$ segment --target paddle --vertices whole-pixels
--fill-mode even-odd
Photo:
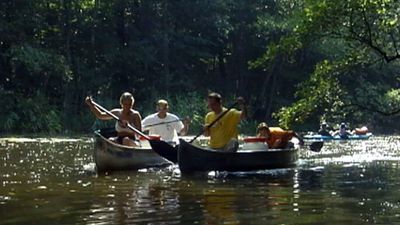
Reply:
[[[324,142],[322,141],[315,141],[317,142],[313,142],[309,145],[309,149],[312,151],[316,152],[320,152],[322,147],[323,147]]]
[[[120,122],[122,123],[122,122],[119,117],[115,115],[97,103],[92,100],[92,104],[104,112],[108,115]],[[127,127],[136,133],[141,136],[145,139],[149,141],[150,139],[151,141],[151,137],[148,136],[137,129],[131,125],[129,124],[127,124]]]
[[[144,126],[146,127],[146,128],[155,126],[160,125],[172,123],[182,121],[186,119],[187,118],[178,118],[180,119],[169,121],[161,122],[149,125]]]
[[[143,133],[135,128],[129,124],[127,124],[127,127],[133,131],[147,140],[148,140],[153,150],[154,151],[161,156],[169,160],[174,163],[178,162],[177,161],[177,149],[165,142],[158,139],[158,137],[153,139],[152,136],[148,136]],[[108,115],[120,122],[122,121],[115,115],[103,107],[92,100],[93,105],[103,111]]]
[[[234,103],[225,111],[216,118],[213,122],[208,125],[207,124],[207,128],[210,128],[211,127],[217,122],[227,113],[232,109],[239,103],[236,102]],[[188,142],[191,143],[204,133],[204,130],[203,130],[197,134],[193,139]]]
[[[316,152],[320,152],[322,147],[323,147],[324,142],[322,141],[317,141],[313,142],[308,146],[311,151]],[[296,134],[296,136],[295,137],[299,139],[301,147],[302,146],[304,146],[304,141],[300,136]]]

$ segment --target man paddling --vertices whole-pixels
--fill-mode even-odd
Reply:
[[[179,117],[169,112],[169,105],[166,100],[160,99],[157,103],[156,109],[157,113],[152,114],[146,117],[142,120],[142,124],[143,130],[148,130],[150,135],[160,135],[163,140],[167,142],[171,142],[175,144],[179,143],[178,135],[186,135],[189,129],[190,119],[184,119],[183,122],[179,119]]]
[[[222,99],[220,94],[214,92],[209,94],[207,100],[208,106],[211,111],[205,117],[204,136],[210,136],[210,141],[209,146],[214,149],[232,151],[236,151],[238,147],[238,142],[237,140],[239,131],[238,130],[238,125],[240,121],[246,118],[247,114],[247,110],[244,99],[240,96],[237,100],[237,103],[240,107],[240,111],[236,109],[228,109],[222,106]],[[224,113],[225,112],[227,113],[224,116],[220,117],[218,121],[214,123],[211,127],[209,125],[218,118],[218,116]],[[225,111],[229,110],[228,112]]]

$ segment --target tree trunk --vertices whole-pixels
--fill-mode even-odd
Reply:
[[[271,87],[268,99],[267,110],[266,109],[265,120],[266,120],[270,119],[270,115],[271,115],[273,99],[276,91],[277,76],[274,72],[274,70],[272,70],[272,87]]]
[[[268,89],[269,82],[271,78],[272,77],[276,62],[276,59],[274,59],[271,63],[268,68],[268,70],[261,87],[261,92],[258,98],[257,97],[257,101],[262,103],[261,106],[263,108],[267,107],[267,102],[266,98],[267,98],[266,94]]]
[[[68,119],[72,115],[76,114],[81,106],[76,102],[77,83],[78,77],[77,75],[78,73],[76,65],[75,60],[73,49],[71,42],[72,38],[71,37],[71,26],[70,22],[71,18],[71,6],[72,2],[69,0],[60,0],[63,8],[63,18],[61,26],[63,32],[64,42],[64,47],[66,59],[69,66],[72,72],[71,76],[73,81],[65,82],[64,91],[64,99],[63,103],[64,113],[64,124],[66,128],[71,128],[68,123]]]
[[[226,70],[225,57],[223,51],[223,49],[221,48],[218,53],[218,66],[220,78],[218,83],[224,83],[221,81],[225,81],[226,80],[228,76]],[[227,89],[226,85],[223,85],[224,90],[222,90],[224,94],[225,93],[227,92]]]
[[[115,11],[116,19],[115,18],[116,25],[116,33],[121,46],[124,47],[128,45],[128,43],[125,26],[125,0],[119,0],[115,2]]]
[[[169,29],[168,14],[168,0],[164,0],[164,6],[162,22],[163,30],[164,31],[162,39],[162,53],[163,69],[163,73],[165,77],[165,88],[166,96],[169,97],[170,81],[170,66],[169,55],[170,51],[169,46],[169,37],[168,32],[170,28]]]

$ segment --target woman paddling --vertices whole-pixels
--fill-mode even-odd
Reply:
[[[112,113],[120,118],[121,122],[116,122],[115,126],[118,136],[109,139],[120,144],[130,146],[137,146],[139,145],[136,139],[135,133],[127,127],[128,123],[140,131],[141,131],[141,116],[139,112],[132,109],[134,103],[134,99],[132,94],[128,92],[124,92],[120,98],[120,102],[121,108],[116,108],[111,110],[111,114]],[[112,117],[103,112],[94,105],[91,97],[87,96],[85,100],[86,103],[98,119],[103,120],[109,120],[113,119]]]

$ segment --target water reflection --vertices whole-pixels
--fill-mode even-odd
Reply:
[[[303,150],[299,164],[295,169],[289,169],[240,173],[213,172],[196,174],[192,176],[182,176],[175,165],[164,169],[150,169],[135,171],[115,172],[99,176],[94,173],[92,155],[93,145],[91,139],[79,139],[60,140],[48,139],[0,140],[0,208],[1,224],[55,224],[99,224],[308,224],[395,224],[400,222],[399,165],[399,137],[375,138],[364,142],[331,142],[326,144],[320,154]]]

